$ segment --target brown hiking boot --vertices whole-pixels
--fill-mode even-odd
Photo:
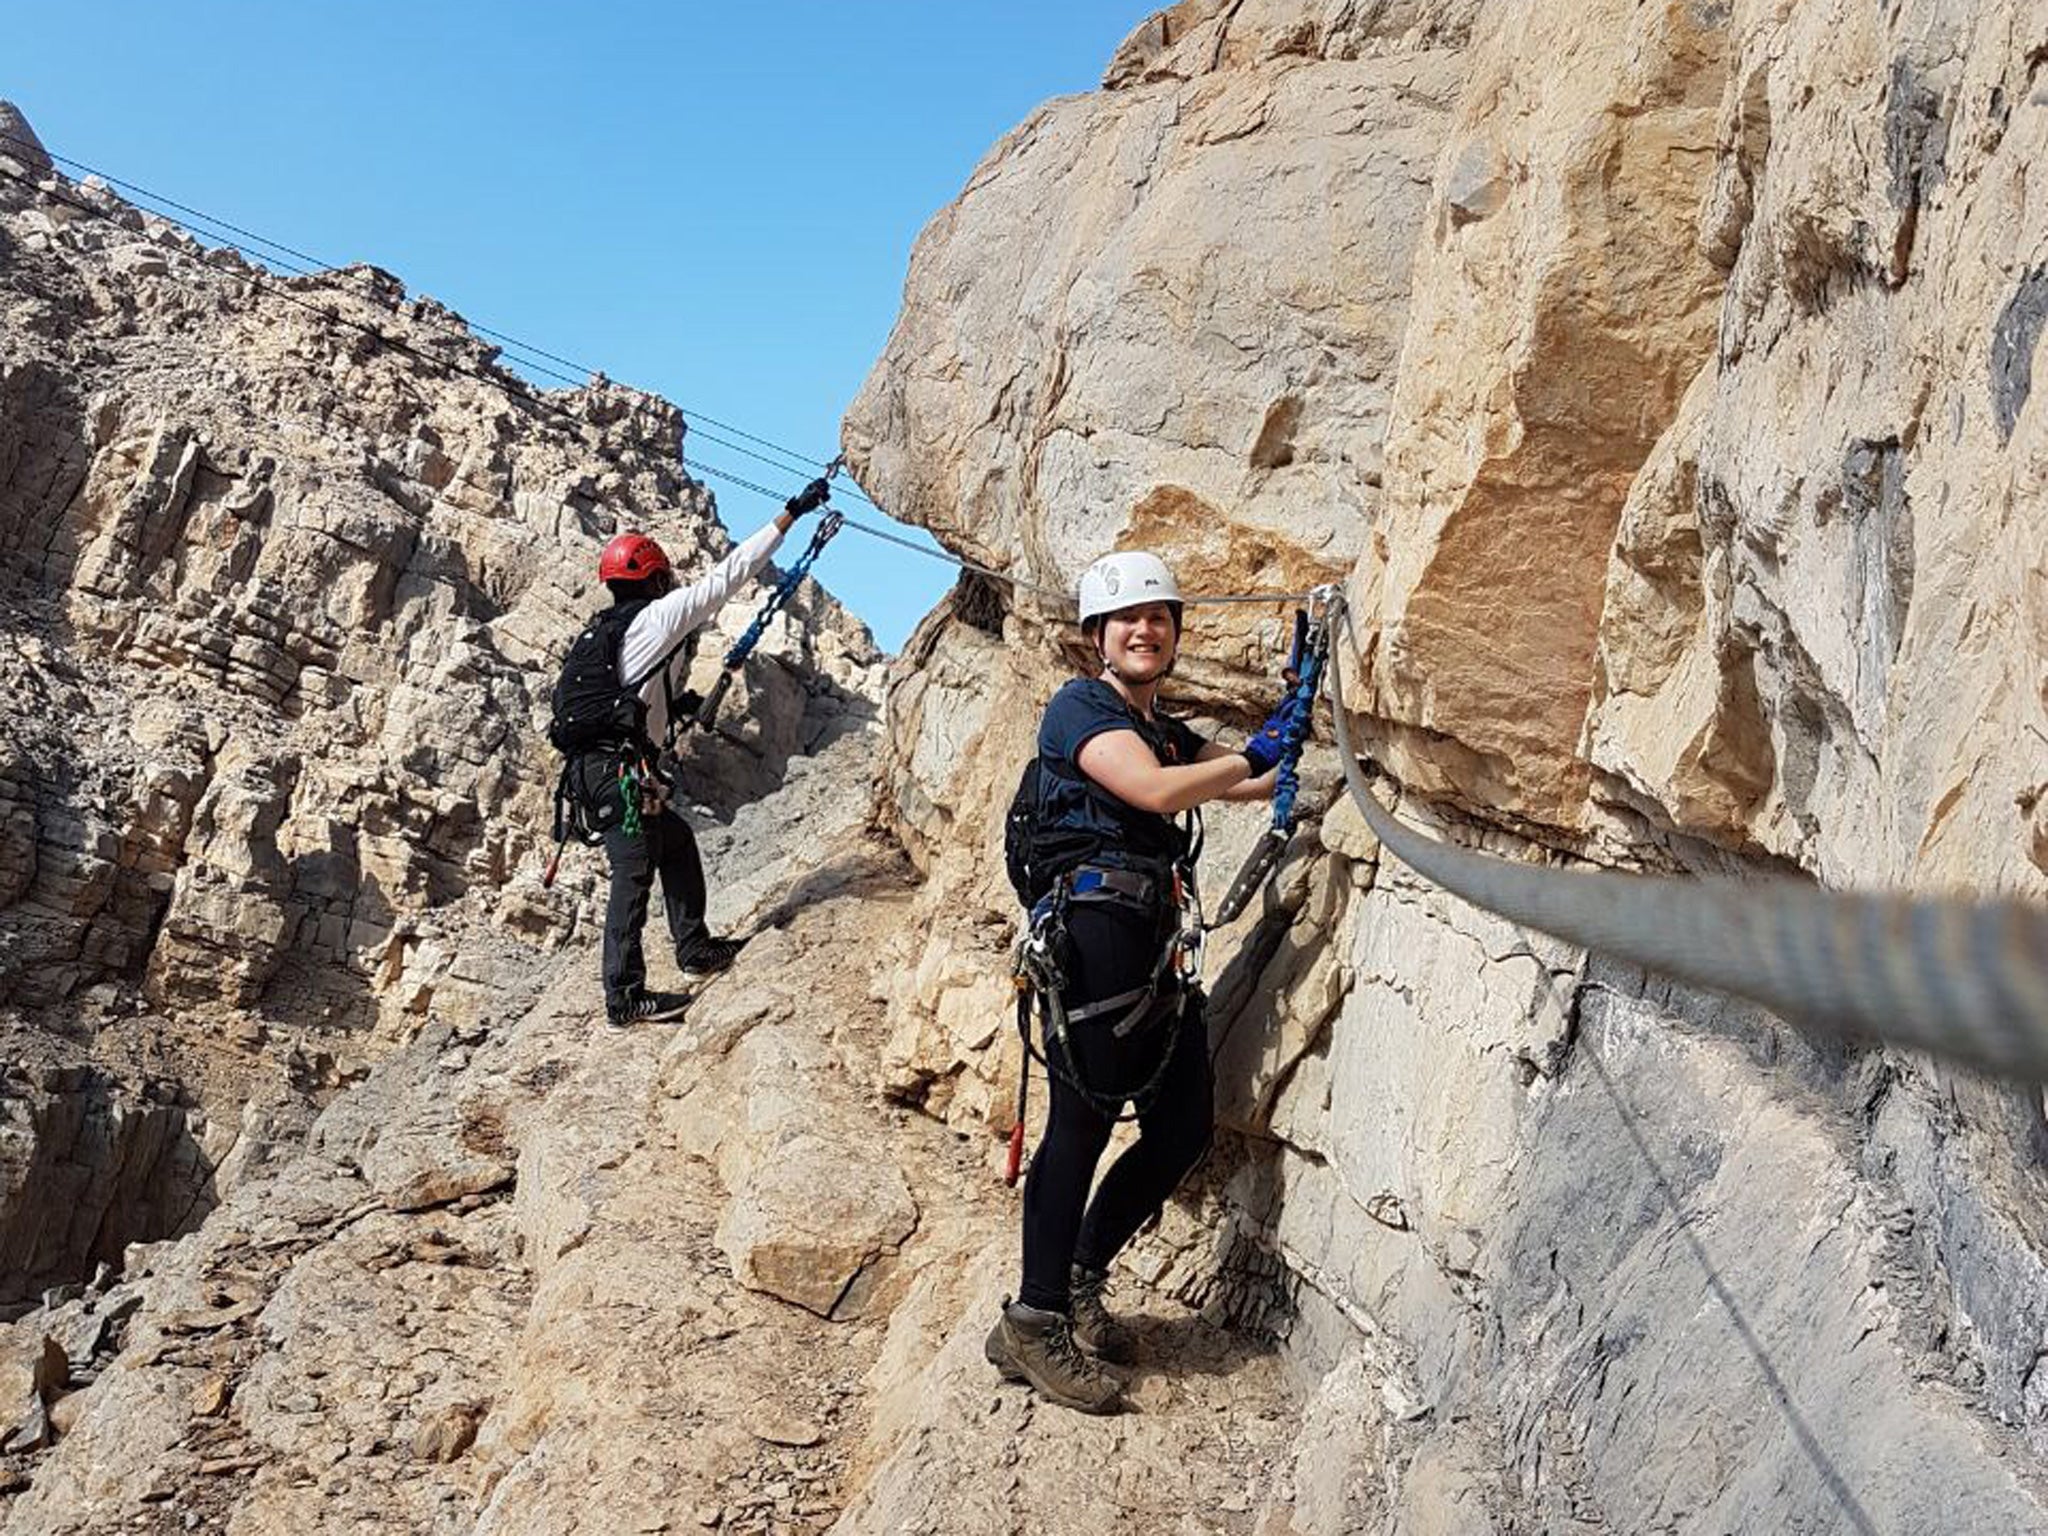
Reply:
[[[1070,1320],[1063,1314],[1033,1308],[1020,1303],[1007,1302],[985,1343],[985,1357],[1009,1380],[1027,1382],[1055,1404],[1092,1414],[1110,1414],[1120,1407],[1120,1387],[1116,1380],[1076,1347]]]
[[[1088,1356],[1118,1364],[1130,1364],[1136,1359],[1136,1339],[1131,1329],[1109,1312],[1105,1304],[1109,1280],[1108,1272],[1087,1268],[1077,1263],[1071,1269],[1070,1289],[1074,1343]]]

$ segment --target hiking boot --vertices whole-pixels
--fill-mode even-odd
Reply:
[[[677,957],[683,975],[689,979],[700,979],[720,973],[730,968],[743,945],[743,941],[706,936],[691,946],[689,950]]]
[[[681,1018],[687,1010],[688,998],[680,994],[661,992],[643,992],[618,1008],[607,1008],[606,1025],[609,1030],[621,1031],[636,1023],[670,1021]]]
[[[1105,1302],[1109,1281],[1108,1272],[1085,1267],[1077,1263],[1071,1268],[1070,1289],[1074,1343],[1088,1356],[1118,1364],[1130,1364],[1136,1359],[1136,1339],[1131,1329],[1108,1311]]]
[[[1068,1316],[1007,1301],[985,1344],[985,1356],[1008,1380],[1027,1382],[1055,1404],[1091,1414],[1113,1414],[1120,1406],[1120,1385],[1111,1375],[1077,1349]]]

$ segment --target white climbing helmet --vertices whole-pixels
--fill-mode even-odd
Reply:
[[[1183,600],[1171,571],[1158,556],[1141,550],[1109,554],[1097,560],[1081,575],[1078,592],[1079,619],[1083,623],[1119,610],[1153,602],[1171,603],[1177,612]]]

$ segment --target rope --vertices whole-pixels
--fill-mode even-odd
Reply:
[[[1928,900],[1881,894],[1832,892],[1792,880],[1665,878],[1538,868],[1454,847],[1416,832],[1395,819],[1371,793],[1351,743],[1338,664],[1326,668],[1340,762],[1349,792],[1380,842],[1414,870],[1466,901],[1526,926],[1688,982],[1760,1003],[1782,1017],[1837,1034],[1923,1050],[2022,1081],[2048,1083],[2048,909],[2012,901]],[[1350,621],[1339,597],[1330,622]]]

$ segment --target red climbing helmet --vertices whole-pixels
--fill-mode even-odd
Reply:
[[[642,580],[671,569],[667,555],[654,540],[639,532],[628,532],[617,535],[607,543],[602,552],[597,575],[601,582]]]

